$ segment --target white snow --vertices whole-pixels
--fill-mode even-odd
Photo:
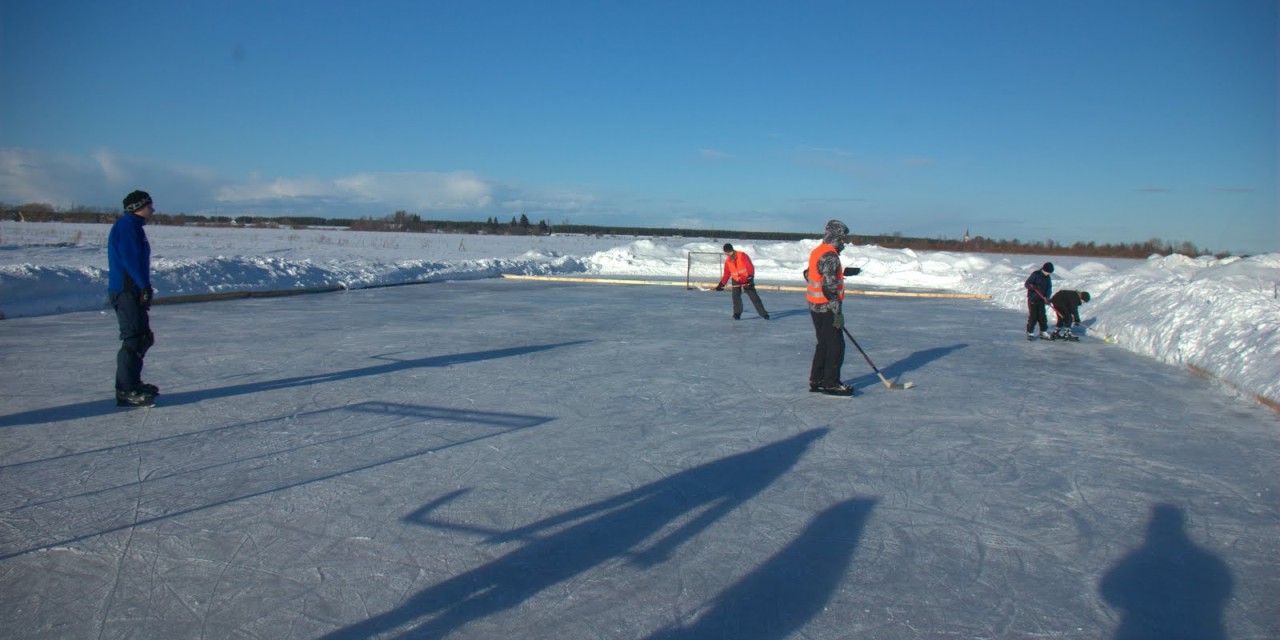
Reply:
[[[992,304],[1009,309],[1025,309],[1023,280],[1045,260],[1055,262],[1054,289],[1089,290],[1093,299],[1080,310],[1090,335],[1171,364],[1192,366],[1252,395],[1280,402],[1280,254],[1221,259],[1172,256],[1139,260],[930,252],[853,245],[842,253],[846,263],[864,269],[849,285],[896,289],[930,289],[990,295]],[[147,228],[153,251],[153,276],[158,298],[230,292],[339,288],[351,289],[416,282],[490,278],[508,274],[643,276],[684,279],[687,251],[719,252],[725,240],[752,256],[760,283],[796,285],[815,241],[778,242],[725,239],[646,238],[571,236],[531,237],[359,232],[321,229],[260,229],[151,226]],[[107,225],[26,223],[0,222],[0,318],[19,318],[101,308],[105,297]]]

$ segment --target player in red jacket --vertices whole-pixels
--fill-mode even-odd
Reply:
[[[766,320],[770,317],[763,305],[754,285],[754,267],[747,253],[735,250],[731,244],[727,243],[722,247],[726,256],[723,276],[715,290],[723,291],[727,283],[732,282],[733,292],[733,319],[740,320],[743,309],[742,292],[746,292],[759,316]]]

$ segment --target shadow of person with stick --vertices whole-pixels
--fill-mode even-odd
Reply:
[[[697,640],[701,638],[733,638],[737,640],[781,640],[790,636],[822,612],[839,588],[852,560],[876,500],[868,498],[854,498],[836,504],[817,515],[799,536],[757,568],[717,596],[695,622],[687,626],[666,628],[650,636],[646,640]]]
[[[1121,621],[1114,637],[1118,640],[1225,640],[1224,611],[1232,590],[1232,574],[1220,558],[1195,544],[1186,534],[1184,512],[1171,504],[1158,504],[1153,509],[1144,544],[1123,558],[1106,573],[1099,585],[1099,593],[1107,604],[1121,611]]]
[[[404,519],[411,524],[488,536],[487,543],[524,542],[522,546],[490,562],[423,589],[390,610],[322,636],[327,640],[357,640],[397,632],[395,637],[442,638],[469,623],[512,608],[543,591],[619,557],[642,569],[667,561],[674,550],[772,484],[796,464],[814,441],[824,436],[827,430],[817,428],[765,446],[697,466],[638,488],[507,531],[494,531],[432,518],[430,512],[466,492],[454,492],[415,511]],[[697,514],[674,527],[690,514]]]

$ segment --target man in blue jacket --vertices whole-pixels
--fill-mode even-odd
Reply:
[[[1051,275],[1054,270],[1054,265],[1050,262],[1046,262],[1040,269],[1032,273],[1024,283],[1024,287],[1027,289],[1028,319],[1026,324],[1027,340],[1034,340],[1037,336],[1032,332],[1038,323],[1039,329],[1039,338],[1048,340],[1046,305],[1052,293],[1052,284]]]
[[[122,344],[117,356],[117,367],[115,383],[117,406],[126,407],[152,406],[159,392],[157,387],[141,382],[141,372],[146,351],[154,344],[154,335],[151,330],[148,313],[154,293],[150,278],[150,246],[143,228],[155,211],[151,197],[145,191],[133,191],[124,198],[123,203],[126,213],[114,223],[108,237],[109,300],[116,312]]]

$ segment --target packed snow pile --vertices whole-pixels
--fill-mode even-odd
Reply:
[[[718,253],[726,240],[753,258],[759,283],[798,284],[816,240],[790,242],[723,239],[643,238],[581,236],[494,236],[360,232],[322,229],[258,229],[149,226],[157,299],[227,292],[350,289],[420,282],[498,277],[504,274],[634,276],[684,278],[689,251]],[[843,252],[845,264],[863,269],[850,286],[918,290],[941,290],[989,295],[993,304],[1020,312],[1025,309],[1024,279],[1047,259],[1055,262],[1054,289],[1089,290],[1093,300],[1080,309],[1088,335],[1167,362],[1201,369],[1249,393],[1280,403],[1280,254],[1221,259],[1174,256],[1138,260],[931,252],[852,245]],[[0,317],[12,318],[104,309],[108,224],[21,223],[0,221]],[[1021,334],[1022,313],[1009,321]]]

